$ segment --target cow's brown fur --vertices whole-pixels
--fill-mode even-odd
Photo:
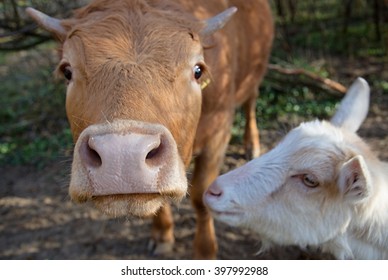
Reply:
[[[258,131],[255,118],[255,102],[258,88],[266,69],[274,32],[269,3],[263,0],[176,0],[122,0],[118,1],[98,0],[75,12],[75,17],[61,22],[68,34],[56,34],[63,45],[62,60],[57,69],[60,73],[70,60],[76,81],[69,86],[66,103],[67,113],[75,142],[83,130],[91,124],[111,122],[116,119],[129,119],[162,124],[170,131],[177,145],[182,162],[188,167],[194,152],[196,156],[190,196],[197,213],[198,222],[195,240],[195,258],[215,258],[217,249],[212,219],[202,201],[202,193],[217,176],[230,135],[234,112],[237,106],[244,105],[247,117],[247,131],[244,138],[246,146],[255,156],[259,153]],[[206,74],[200,82],[210,77],[212,82],[199,94],[188,91],[184,65],[193,50],[204,55],[204,66]],[[173,225],[170,207],[166,204],[154,218],[153,237],[156,242],[173,242]],[[202,36],[203,20],[211,17],[232,6],[236,6],[239,10],[224,28],[210,36]],[[154,195],[134,194],[95,198],[96,204],[107,210],[114,201],[137,207],[145,207]],[[88,193],[72,194],[80,200],[88,200]]]

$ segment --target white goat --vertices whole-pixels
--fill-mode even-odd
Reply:
[[[358,78],[349,89],[338,110],[330,123],[325,121],[315,121],[304,123],[289,132],[281,142],[273,150],[218,178],[204,195],[204,200],[216,218],[230,225],[249,228],[258,233],[263,243],[263,251],[274,243],[282,245],[316,246],[340,259],[388,259],[388,164],[378,160],[367,145],[355,133],[363,122],[368,112],[369,104],[369,86],[365,80]]]

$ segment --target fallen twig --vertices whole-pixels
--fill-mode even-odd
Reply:
[[[276,71],[282,74],[289,75],[303,75],[308,77],[325,85],[330,88],[343,94],[345,94],[347,89],[346,87],[339,83],[330,79],[326,78],[324,78],[314,73],[313,73],[301,68],[291,69],[293,68],[284,68],[280,66],[272,64],[268,64],[268,69]]]

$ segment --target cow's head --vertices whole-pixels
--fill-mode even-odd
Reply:
[[[155,213],[166,200],[180,200],[187,192],[186,168],[190,162],[195,134],[201,111],[202,87],[207,83],[209,75],[203,51],[203,40],[221,28],[237,10],[233,7],[207,21],[200,21],[175,7],[163,10],[138,3],[123,1],[97,1],[75,12],[75,17],[64,20],[52,18],[29,7],[27,13],[44,28],[54,34],[62,44],[61,59],[56,71],[58,75],[63,76],[67,82],[66,105],[67,116],[70,123],[75,145],[70,186],[70,197],[77,202],[93,201],[98,208],[113,215],[131,214],[145,216]]]
[[[367,115],[369,100],[369,87],[365,80],[359,78],[349,90],[340,107],[331,122],[315,121],[304,123],[290,131],[285,137],[273,150],[218,178],[204,195],[204,200],[216,218],[234,226],[248,227],[258,233],[264,241],[285,245],[321,245],[329,241],[335,240],[335,244],[330,243],[330,246],[344,246],[342,238],[357,207],[370,197],[371,179],[369,169],[363,156],[368,155],[369,163],[376,160],[367,146],[355,133]]]

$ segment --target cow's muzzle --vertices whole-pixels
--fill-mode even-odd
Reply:
[[[83,131],[77,141],[75,148],[70,187],[70,195],[75,201],[87,200],[94,197],[139,194],[148,194],[164,196],[168,196],[174,199],[181,199],[187,192],[187,182],[184,165],[179,155],[175,140],[167,128],[161,125],[129,120],[117,120],[109,123],[99,124],[90,126]]]

